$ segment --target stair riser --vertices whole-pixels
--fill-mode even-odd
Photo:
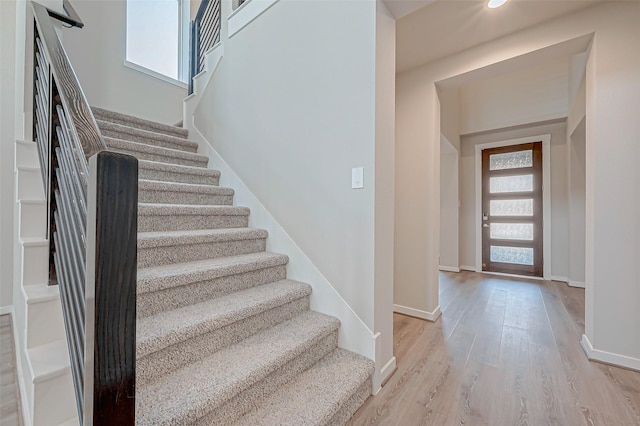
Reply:
[[[201,205],[233,205],[233,195],[225,195],[209,194],[186,192],[151,190],[139,190],[139,202],[144,203],[180,204]]]
[[[35,245],[22,245],[22,281],[24,286],[43,283],[47,283],[49,278],[49,248],[48,243],[46,243]]]
[[[138,232],[168,231],[231,228],[242,228],[248,226],[248,216],[242,215],[178,215],[174,216],[158,215],[140,215],[138,218]]]
[[[137,299],[137,316],[140,318],[198,303],[202,301],[221,297],[239,291],[245,290],[256,286],[281,280],[286,278],[286,265],[279,265],[258,270],[196,282],[165,290],[138,294]]]
[[[347,423],[355,413],[365,402],[371,395],[372,387],[371,377],[365,381],[351,397],[341,406],[339,410],[330,421],[325,424],[330,425],[343,425]]]
[[[139,170],[139,179],[155,180],[169,182],[210,185],[219,186],[219,177],[217,176],[195,175],[183,173],[177,173],[160,170],[148,169],[140,167]]]
[[[33,384],[33,402],[31,416],[33,426],[48,426],[60,424],[68,420],[77,414],[77,410],[75,402],[75,397],[73,393],[73,383],[70,369],[64,373],[64,374]]]
[[[206,167],[208,161],[183,158],[179,158],[170,156],[166,156],[159,153],[140,152],[129,147],[113,147],[112,150],[131,155],[139,159],[160,162],[170,164],[174,164],[187,166]]]
[[[61,303],[59,299],[38,303],[32,303],[27,305],[26,327],[26,347],[31,348],[49,343],[66,338]]]
[[[194,424],[201,425],[217,425],[224,426],[229,425],[258,405],[270,394],[278,391],[279,387],[287,383],[299,374],[306,370],[337,347],[338,335],[337,330],[321,339],[301,354],[264,378],[225,402],[197,420]]]
[[[236,343],[258,332],[291,319],[309,309],[310,301],[308,296],[273,308],[219,329],[188,340],[143,357],[136,362],[136,385],[142,386],[158,379],[166,374],[202,359],[228,346]]]
[[[197,152],[197,146],[190,146],[161,138],[156,138],[144,135],[136,134],[131,134],[129,133],[111,129],[102,129],[103,136],[143,143],[156,146],[184,151],[193,153]]]
[[[197,244],[185,244],[177,246],[169,246],[138,249],[138,267],[140,268],[207,259],[253,253],[265,251],[266,247],[266,239],[255,239],[228,241]]]

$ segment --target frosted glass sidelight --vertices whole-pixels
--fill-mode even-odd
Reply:
[[[490,238],[494,239],[513,240],[527,240],[532,241],[534,236],[533,231],[535,226],[531,223],[492,223],[490,226]]]
[[[533,167],[533,150],[525,150],[523,151],[519,151],[500,154],[494,154],[489,156],[489,170],[495,170],[512,169],[516,168]]]
[[[512,247],[496,246],[490,246],[490,258],[491,262],[495,262],[526,265],[534,265],[534,252],[533,248]]]
[[[490,193],[500,193],[523,192],[529,192],[533,191],[533,175],[520,175],[516,176],[490,177]]]
[[[533,216],[533,199],[517,199],[513,200],[490,200],[490,216]]]

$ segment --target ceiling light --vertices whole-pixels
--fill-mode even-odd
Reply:
[[[503,5],[508,1],[506,0],[488,0],[487,6],[492,9],[497,8]]]

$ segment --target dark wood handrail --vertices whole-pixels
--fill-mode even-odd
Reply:
[[[36,24],[51,66],[51,71],[56,82],[61,102],[71,119],[74,130],[82,146],[86,159],[104,150],[108,149],[99,129],[75,72],[49,18],[49,9],[37,3],[32,2],[33,11]]]
[[[63,0],[63,8],[66,14],[62,14],[58,12],[48,9],[49,16],[53,18],[61,21],[71,26],[72,27],[83,28],[84,24],[70,2]]]

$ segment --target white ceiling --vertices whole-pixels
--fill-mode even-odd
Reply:
[[[435,60],[499,38],[526,28],[594,4],[601,0],[511,0],[498,9],[487,9],[486,1],[474,0],[440,0],[431,2],[427,0],[385,0],[393,14],[411,11],[411,6],[404,3],[410,3],[414,6],[422,5],[403,18],[397,20],[396,59],[397,72],[401,72]]]
[[[437,0],[384,0],[384,2],[396,20],[408,15],[432,3]]]

